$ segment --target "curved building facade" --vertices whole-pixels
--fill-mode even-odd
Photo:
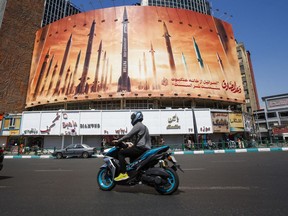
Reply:
[[[209,15],[202,14],[192,11],[172,8],[128,6],[90,11],[61,19],[38,30],[36,36],[30,75],[29,87],[26,102],[27,110],[64,109],[119,109],[130,108],[141,109],[173,107],[194,107],[198,105],[209,107],[209,103],[218,105],[213,108],[223,108],[230,105],[245,103],[242,81],[237,57],[235,41],[232,28],[230,24]],[[223,107],[219,107],[222,103]]]
[[[149,6],[128,6],[108,8],[86,12],[61,19],[38,30],[36,35],[26,102],[27,112],[23,112],[20,134],[28,139],[28,143],[41,140],[41,147],[59,148],[75,142],[86,143],[99,148],[102,139],[111,140],[128,132],[131,127],[129,117],[134,110],[142,110],[145,116],[144,122],[149,129],[154,145],[162,136],[167,144],[179,147],[189,138],[193,137],[194,143],[205,143],[208,138],[215,141],[226,140],[227,136],[252,130],[246,126],[251,120],[240,113],[233,113],[229,108],[240,106],[245,102],[244,93],[232,26],[228,23],[208,15],[189,10]],[[9,135],[8,130],[4,134]]]

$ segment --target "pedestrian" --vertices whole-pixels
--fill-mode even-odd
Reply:
[[[103,153],[106,145],[106,140],[104,137],[101,142],[101,147],[100,152]]]
[[[24,150],[24,144],[22,142],[20,145],[19,153],[22,154],[23,154]]]
[[[244,148],[244,144],[240,137],[237,139],[237,141],[239,148]]]
[[[160,137],[160,141],[159,142],[160,146],[164,145],[165,143],[165,141],[163,137],[161,135]]]

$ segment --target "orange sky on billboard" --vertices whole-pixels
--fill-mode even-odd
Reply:
[[[107,98],[112,95],[117,98],[124,94],[128,97],[134,97],[136,92],[138,97],[147,97],[147,94],[158,95],[163,94],[168,98],[176,93],[183,96],[189,94],[211,99],[231,100],[243,103],[244,95],[240,71],[237,56],[234,37],[231,25],[211,16],[191,11],[170,8],[129,6],[103,9],[86,12],[61,19],[37,31],[30,75],[30,83],[27,96],[27,107],[35,105],[40,102],[42,104],[48,101],[68,101],[77,96],[79,100],[86,100],[88,95],[90,99],[97,99],[100,94],[102,98]]]

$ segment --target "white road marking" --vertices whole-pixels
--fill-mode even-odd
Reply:
[[[206,170],[203,168],[189,168],[187,169],[183,169],[181,170],[188,171],[195,171]]]
[[[211,161],[211,163],[242,163],[246,161],[244,160],[233,160],[229,161]]]
[[[203,187],[187,187],[183,186],[185,187],[179,187],[179,189],[186,190],[248,190],[252,189],[250,187],[238,186],[219,186]]]
[[[33,170],[36,172],[70,172],[74,170],[68,170],[58,169],[56,170]]]

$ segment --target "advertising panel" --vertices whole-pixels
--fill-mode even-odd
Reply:
[[[151,134],[161,134],[161,119],[160,117],[161,113],[159,109],[158,111],[152,110],[143,110],[142,112],[144,117],[143,124],[144,124],[148,127],[150,135]]]
[[[252,116],[247,113],[245,113],[243,114],[244,124],[244,131],[249,132],[253,132],[253,127]]]
[[[276,109],[286,108],[288,105],[288,97],[281,97],[283,98],[271,99],[267,100],[266,103],[267,110],[271,110]]]
[[[24,112],[22,115],[22,119],[20,131],[20,134],[27,135],[39,135],[40,133],[40,128],[41,116],[41,112]]]
[[[61,113],[61,117],[62,117],[61,121],[60,132],[61,135],[69,135],[74,136],[79,134],[79,130],[80,126],[79,121],[80,114],[79,116],[79,111],[74,111],[76,112],[70,111],[65,111]]]
[[[228,113],[220,112],[214,112],[212,113],[211,114],[213,127],[213,131],[216,133],[228,133],[230,132],[229,125],[229,117]]]
[[[242,113],[229,113],[229,119],[230,131],[233,132],[243,132],[244,130],[243,120]]]
[[[101,129],[102,125],[101,118],[101,112],[93,111],[82,111],[81,110],[80,115],[79,134],[84,135],[97,135],[101,134]]]
[[[61,128],[62,112],[42,112],[41,116],[40,127],[40,134],[43,135],[60,135]]]
[[[102,111],[102,134],[107,135],[124,135],[128,133],[131,129],[132,125],[131,124],[131,112],[129,111],[120,111],[116,112]]]
[[[40,112],[23,112],[22,122],[20,130],[21,134],[26,135],[66,135],[70,136],[93,135],[114,135],[115,137],[125,135],[131,130],[132,126],[130,117],[133,112],[129,110],[115,111],[64,111],[50,112],[46,111]],[[146,110],[142,112],[144,116],[143,122],[148,128],[151,135],[172,134],[191,134],[195,133],[193,118],[193,113],[191,109],[185,109],[183,110]],[[212,128],[211,115],[209,110],[194,110],[197,126],[198,134],[205,134],[213,132]]]
[[[160,119],[161,123],[161,134],[184,134],[189,133],[189,130],[193,132],[193,122],[191,109],[190,111],[180,110],[162,110]]]
[[[197,130],[198,134],[208,134],[213,133],[211,117],[211,114],[209,110],[197,110],[195,111],[195,115],[197,126]]]
[[[244,99],[243,89],[239,66],[236,52],[235,41],[231,25],[212,16],[186,10],[160,7],[150,7],[129,6],[123,7],[108,8],[91,11],[64,18],[48,25],[37,31],[30,73],[29,87],[26,102],[28,108],[37,104],[56,103],[63,101],[111,98],[125,98],[158,97],[161,93],[162,97],[170,97],[176,94],[182,97],[194,97],[207,99],[228,100],[243,103]]]
[[[274,126],[272,129],[272,131],[274,135],[278,135],[286,133],[288,133],[288,125],[282,125],[280,126]]]

